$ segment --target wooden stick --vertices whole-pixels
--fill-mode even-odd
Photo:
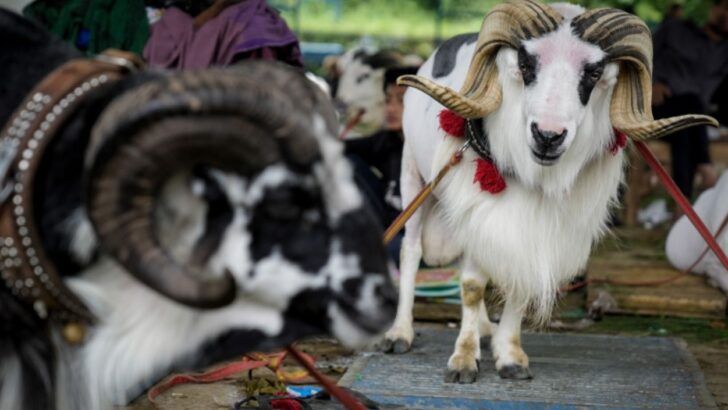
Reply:
[[[429,196],[445,175],[456,165],[462,160],[463,152],[469,147],[469,143],[466,143],[452,155],[448,162],[438,173],[434,179],[425,186],[402,212],[397,217],[386,230],[383,236],[383,242],[386,245],[401,231],[405,224]]]

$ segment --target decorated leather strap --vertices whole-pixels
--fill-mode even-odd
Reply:
[[[88,93],[102,85],[116,81],[129,72],[142,67],[142,61],[134,54],[110,49],[97,57],[71,60],[47,75],[28,95],[9,119],[0,133],[0,271],[4,283],[16,297],[32,305],[36,313],[43,319],[51,319],[64,325],[63,334],[69,342],[80,342],[83,338],[84,324],[92,322],[94,317],[87,308],[66,286],[46,254],[38,229],[34,206],[34,181],[45,150],[54,136]]]

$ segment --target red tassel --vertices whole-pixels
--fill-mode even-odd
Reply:
[[[506,183],[503,177],[493,163],[480,158],[476,159],[477,166],[473,183],[478,182],[482,191],[486,191],[496,195],[506,189]]]
[[[450,135],[454,137],[461,138],[465,136],[465,127],[466,123],[465,119],[454,112],[447,109],[443,109],[439,114],[439,120],[440,128]]]
[[[297,400],[291,399],[285,398],[287,399],[274,399],[270,400],[270,408],[276,410],[302,410],[303,408],[301,404]]]
[[[609,150],[612,155],[616,155],[619,151],[621,149],[625,148],[627,144],[627,136],[623,133],[615,128],[614,131],[615,136],[610,146]]]

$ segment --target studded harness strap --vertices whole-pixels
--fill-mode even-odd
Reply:
[[[4,283],[16,297],[29,303],[41,319],[49,319],[64,325],[64,336],[68,342],[79,343],[83,338],[83,325],[93,321],[93,316],[84,304],[65,285],[43,248],[37,225],[33,197],[33,185],[44,151],[54,136],[76,109],[87,93],[104,84],[118,80],[127,73],[141,67],[142,61],[133,54],[115,50],[108,50],[94,59],[86,58],[71,60],[47,75],[29,94],[9,119],[0,133],[0,262],[0,268]]]

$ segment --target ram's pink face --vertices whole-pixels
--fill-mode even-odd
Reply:
[[[569,25],[564,25],[559,30],[539,38],[525,41],[517,51],[517,67],[514,71],[516,76],[520,77],[523,87],[523,105],[527,138],[533,160],[544,166],[554,165],[573,143],[587,111],[591,106],[590,101],[595,88],[607,89],[616,82],[617,65],[605,63],[605,54],[600,48],[579,39],[571,33]]]

